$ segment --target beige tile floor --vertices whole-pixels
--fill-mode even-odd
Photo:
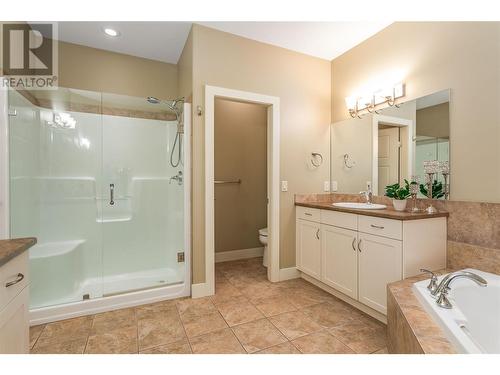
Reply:
[[[261,257],[247,260],[220,263],[216,265],[216,295],[199,299],[184,298],[119,310],[31,327],[31,353],[130,353],[159,354],[174,353],[178,354],[197,353],[256,353],[269,354],[292,353],[386,353],[386,329],[384,325],[302,279],[298,279],[275,283],[268,282]]]

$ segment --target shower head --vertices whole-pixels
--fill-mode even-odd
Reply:
[[[167,101],[167,106],[172,110],[176,112],[178,111],[177,107],[176,107],[179,102],[183,102],[184,100],[184,98],[178,98],[173,100],[171,101],[173,102],[169,103]]]
[[[159,104],[160,102],[160,100],[159,99],[155,97],[150,96],[146,99],[149,103],[154,104]]]

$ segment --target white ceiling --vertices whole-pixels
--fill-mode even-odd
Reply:
[[[335,58],[392,23],[385,21],[364,21],[362,22],[202,22],[203,25],[251,39],[329,60]],[[59,22],[58,38],[63,41],[165,62],[176,64],[180,56],[191,26],[191,22],[116,22]],[[116,38],[106,36],[102,30],[106,27],[111,27],[120,32],[120,36]]]
[[[393,22],[385,21],[361,21],[359,22],[201,22],[200,24],[255,40],[328,60],[332,60],[378,32]]]
[[[176,64],[181,54],[191,26],[191,22],[58,22],[58,39],[63,41],[140,57]],[[110,37],[103,33],[103,28],[111,27],[120,33],[120,37]]]

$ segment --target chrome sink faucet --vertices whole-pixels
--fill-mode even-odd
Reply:
[[[360,191],[362,192],[358,193],[364,197],[367,204],[372,204],[372,199],[373,195],[371,186],[372,185],[368,184],[367,189],[366,191]]]
[[[473,281],[480,286],[485,287],[487,286],[487,281],[480,276],[471,272],[465,271],[458,271],[449,274],[444,278],[433,292],[431,292],[431,295],[437,298],[436,302],[440,307],[449,309],[453,307],[447,296],[450,290],[451,290],[450,286],[452,282],[458,278],[465,278],[469,279]]]

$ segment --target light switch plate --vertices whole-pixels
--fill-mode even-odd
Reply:
[[[329,192],[330,190],[330,182],[328,181],[324,181],[324,190],[325,192]]]
[[[288,181],[281,181],[281,191],[283,192],[287,192],[288,190]]]
[[[338,185],[337,181],[331,181],[331,191],[337,191],[338,189]]]

